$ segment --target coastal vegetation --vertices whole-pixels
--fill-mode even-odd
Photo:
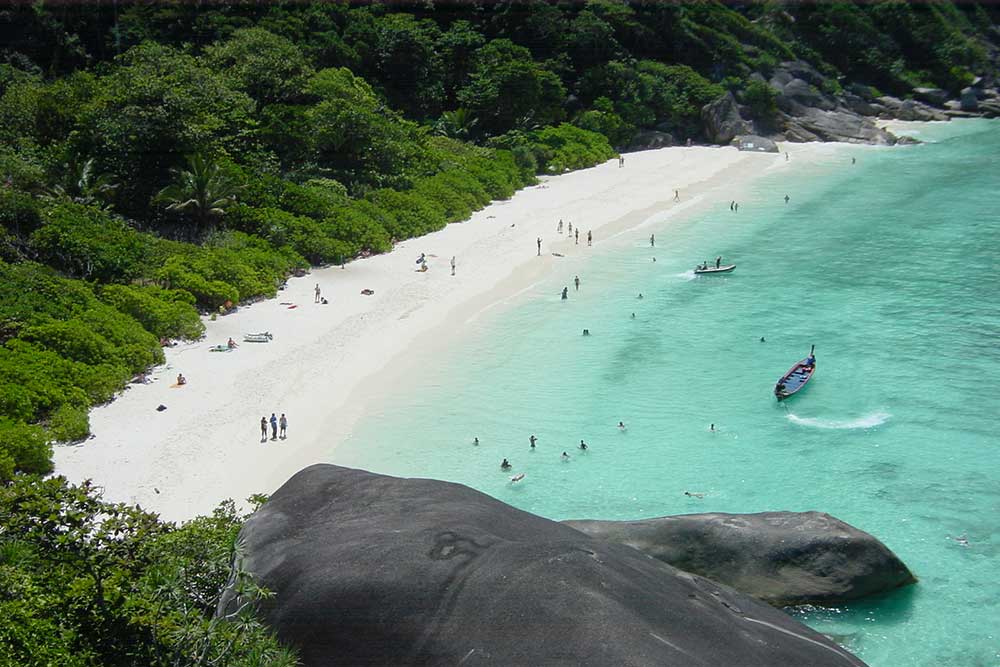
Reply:
[[[140,3],[117,6],[34,3],[0,12],[0,608],[0,665],[283,664],[291,660],[249,615],[213,621],[214,603],[225,582],[241,516],[231,505],[179,528],[135,507],[104,503],[94,487],[49,479],[52,443],[85,441],[90,433],[88,413],[163,359],[162,342],[202,336],[202,314],[224,314],[241,303],[273,296],[291,273],[389,251],[396,242],[443,228],[547,175],[593,166],[614,157],[644,131],[662,132],[675,142],[704,141],[702,107],[730,93],[764,124],[778,113],[777,92],[767,81],[782,61],[804,60],[824,76],[821,93],[833,95],[856,83],[875,93],[908,97],[915,87],[935,87],[954,95],[981,76],[994,76],[999,9],[988,3],[748,3],[735,8],[716,2],[674,3],[589,0],[585,3],[511,2],[469,4]],[[248,587],[248,598],[268,594]]]

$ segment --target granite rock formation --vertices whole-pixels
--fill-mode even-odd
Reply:
[[[812,604],[833,605],[892,590],[917,581],[904,563],[876,538],[827,514],[815,512],[769,512],[756,514],[694,514],[633,521],[569,521],[565,523],[592,536],[628,545],[676,567],[723,583],[774,605]]]
[[[523,512],[465,486],[432,480],[395,478],[329,465],[314,465],[293,476],[245,525],[240,534],[240,564],[275,595],[260,602],[259,612],[280,639],[296,648],[305,667],[332,665],[645,665],[703,667],[719,665],[845,667],[865,664],[826,638],[758,600],[698,576],[681,571],[624,545],[593,538],[568,526]],[[220,605],[220,614],[233,607],[236,592],[229,590]]]

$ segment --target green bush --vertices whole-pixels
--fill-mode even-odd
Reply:
[[[80,442],[90,435],[88,409],[65,404],[54,410],[47,420],[48,434],[52,440],[59,442]]]
[[[132,317],[157,338],[198,339],[204,334],[204,326],[195,307],[195,298],[190,292],[179,290],[169,290],[156,286],[118,285],[108,285],[99,289],[98,296],[103,302]]]
[[[750,108],[751,114],[755,119],[766,122],[772,119],[777,111],[776,101],[778,92],[768,84],[762,81],[752,80],[747,85],[742,95],[743,102]]]
[[[14,235],[21,238],[25,238],[42,224],[41,210],[37,200],[27,193],[11,188],[0,188],[0,227],[7,229]]]
[[[51,446],[44,430],[40,427],[19,422],[0,416],[0,483],[11,480],[15,470],[29,473],[46,474],[52,471],[51,456]]]

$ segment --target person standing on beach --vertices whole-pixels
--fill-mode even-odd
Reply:
[[[587,244],[588,246],[592,246],[592,231],[588,230],[587,237]]]
[[[456,271],[456,258],[457,257],[453,256],[450,261],[451,267],[451,275],[454,276]]]
[[[622,168],[624,165],[624,158],[623,156],[619,156],[619,168]]]
[[[650,245],[651,247],[655,247],[655,236],[656,235],[652,234],[650,236]]]
[[[277,440],[278,421],[274,412],[269,419],[272,431],[272,435],[271,440]]]
[[[261,434],[261,442],[266,442],[267,438],[268,425],[267,424],[267,418],[263,415],[260,422]]]
[[[786,161],[789,161],[789,156],[788,152],[785,152],[785,157]]]
[[[537,256],[541,256],[541,245],[542,241],[540,237],[539,236],[536,240],[537,248]]]
[[[531,449],[535,449],[537,439],[535,435],[533,434],[532,434],[529,439]]]
[[[315,285],[314,292],[314,303],[319,303],[321,298],[321,289],[318,283]]]
[[[282,439],[286,439],[287,435],[287,418],[283,412],[279,419],[280,437]]]
[[[579,290],[580,282],[579,276],[575,276],[574,281],[576,291],[578,291]]]
[[[579,241],[579,228],[577,228],[575,232],[575,244],[578,245]]]
[[[560,219],[558,223],[557,229],[557,233],[562,233],[563,229],[563,224],[564,224],[562,219]]]
[[[674,197],[674,201],[677,202],[679,201],[679,190],[675,189]]]

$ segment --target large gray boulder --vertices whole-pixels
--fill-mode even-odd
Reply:
[[[766,604],[724,586],[679,570],[624,545],[593,538],[570,527],[523,512],[465,486],[431,480],[394,478],[328,465],[314,465],[296,474],[245,524],[239,535],[239,565],[275,594],[259,603],[259,611],[280,640],[297,648],[304,667],[335,665],[641,665],[708,667],[723,665],[843,667],[865,664],[834,643]],[[239,601],[231,588],[224,597],[218,612],[231,611]]]
[[[736,135],[752,133],[752,124],[741,117],[738,103],[730,91],[702,108],[701,115],[705,135],[710,142],[720,144],[728,144]]]
[[[978,96],[977,89],[970,87],[966,87],[961,90],[960,95],[960,108],[964,111],[976,111],[978,108]]]
[[[844,109],[829,111],[812,108],[803,108],[798,115],[783,118],[785,138],[789,141],[832,141],[881,145],[893,145],[896,139],[892,134],[876,126],[871,119]]]
[[[887,111],[880,116],[884,118],[896,118],[901,120],[920,121],[933,121],[948,120],[948,116],[943,112],[915,100],[902,100],[889,96],[878,97],[877,101],[885,107]]]
[[[815,512],[768,512],[743,515],[718,513],[675,516],[637,521],[569,521],[565,523],[592,536],[628,545],[676,567],[726,584],[774,605],[808,604],[833,605],[913,584],[916,580],[905,564],[877,539],[827,514]]]
[[[667,132],[656,130],[641,130],[634,135],[627,147],[627,151],[637,151],[661,148],[675,145],[675,141],[673,135]]]

